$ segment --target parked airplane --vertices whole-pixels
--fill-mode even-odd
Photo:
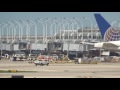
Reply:
[[[100,48],[111,51],[116,51],[114,52],[120,51],[120,32],[119,32],[112,28],[110,24],[100,15],[102,14],[94,14],[97,24],[99,28],[100,32],[102,36],[103,41],[101,42],[80,42],[83,44],[94,45],[95,48]]]
[[[106,50],[113,51],[120,51],[120,32],[119,32],[111,27],[111,25],[99,14],[94,14],[96,21],[102,36],[102,40],[103,38],[104,42],[99,42],[94,44],[94,47],[98,48],[102,48]]]

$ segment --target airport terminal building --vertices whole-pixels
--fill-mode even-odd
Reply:
[[[99,29],[93,28],[91,31],[91,28],[85,28],[82,30],[83,29],[73,30],[59,30],[56,34],[47,36],[37,36],[37,42],[35,42],[36,37],[34,36],[22,36],[22,37],[21,41],[18,37],[19,36],[12,37],[14,36],[3,36],[0,38],[2,42],[0,44],[0,48],[3,50],[13,51],[18,50],[24,50],[28,49],[35,50],[49,50],[47,51],[57,50],[78,51],[89,51],[87,50],[95,48],[92,46],[94,45],[87,45],[83,43],[80,42],[91,42],[102,41],[102,39]],[[14,42],[12,42],[13,38],[15,38]],[[29,40],[27,41],[26,42],[26,37]],[[120,31],[119,29],[116,30]]]

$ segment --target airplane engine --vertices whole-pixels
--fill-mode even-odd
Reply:
[[[103,47],[103,43],[95,43],[94,46],[96,48],[102,48]]]

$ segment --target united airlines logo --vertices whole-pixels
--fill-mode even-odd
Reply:
[[[120,33],[112,28],[111,26],[110,28],[107,28],[109,29],[105,32],[104,36],[104,40],[105,42],[110,41],[115,41],[120,40]]]

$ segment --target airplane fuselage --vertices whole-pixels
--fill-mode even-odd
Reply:
[[[120,41],[111,41],[107,42],[103,42],[95,43],[94,46],[96,48],[102,48],[106,50],[113,51],[120,51]]]

